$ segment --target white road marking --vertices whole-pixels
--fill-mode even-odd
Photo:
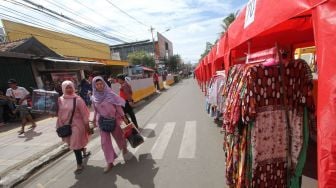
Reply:
[[[147,125],[144,129],[149,129],[145,131],[147,132],[140,132],[140,134],[144,137],[144,141],[147,140],[150,135],[151,134],[153,133],[157,125],[157,123],[151,123]],[[142,145],[141,145],[136,148],[130,148],[129,151],[134,154],[135,154]]]
[[[179,153],[178,158],[193,158],[195,157],[196,147],[196,140],[197,142],[196,135],[197,129],[196,125],[196,121],[187,121],[185,127],[182,142],[181,144]]]
[[[151,151],[152,157],[154,159],[162,159],[165,151],[167,147],[173,133],[176,123],[174,122],[169,122],[168,124],[167,122],[160,134],[153,147]]]

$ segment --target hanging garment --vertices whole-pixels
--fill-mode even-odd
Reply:
[[[296,164],[304,162],[299,159],[304,160],[300,155],[306,136],[303,131],[306,126],[303,121],[304,109],[307,105],[310,109],[314,109],[311,94],[311,80],[310,73],[307,68],[308,65],[303,61],[299,60],[288,64],[283,70],[285,76],[282,78],[279,66],[266,67],[262,65],[258,65],[250,69],[248,76],[247,90],[243,98],[242,116],[245,123],[253,122],[253,126],[249,128],[251,139],[250,144],[251,150],[249,150],[252,163],[251,170],[252,177],[245,183],[253,187],[285,187],[289,186],[290,180],[287,176],[292,177],[294,171],[299,171]],[[286,94],[284,102],[288,108],[290,131],[287,130],[286,123],[286,111],[283,104],[283,95]],[[290,147],[290,152],[288,157],[288,147]],[[289,156],[291,161],[287,161]],[[288,133],[290,140],[287,139]]]
[[[314,111],[314,106],[311,97],[311,84],[310,73],[307,68],[308,64],[301,60],[287,64],[283,69],[285,76],[282,78],[279,66],[270,66],[266,67],[261,64],[247,65],[238,65],[231,68],[226,83],[226,87],[223,92],[224,106],[223,120],[224,140],[224,146],[226,161],[226,174],[227,184],[231,187],[297,187],[305,161],[306,147],[308,139],[306,130],[307,126],[304,122],[304,110],[306,106],[309,111]],[[284,101],[288,108],[290,131],[287,130],[286,113],[284,106]],[[289,146],[291,153],[287,152]],[[288,134],[290,140],[286,139]],[[290,163],[287,162],[290,157]],[[287,167],[291,164],[290,168]]]

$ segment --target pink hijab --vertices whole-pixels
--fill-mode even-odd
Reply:
[[[77,95],[75,93],[75,89],[74,85],[72,81],[67,80],[62,83],[62,88],[63,96],[65,99],[69,99],[77,97]],[[66,94],[66,87],[67,87],[70,86],[72,87],[74,92],[70,95]]]

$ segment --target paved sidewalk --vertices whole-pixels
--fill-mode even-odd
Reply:
[[[37,122],[37,127],[34,129],[29,129],[30,125],[26,126],[26,131],[23,135],[18,135],[18,131],[22,128],[20,126],[9,131],[0,133],[0,177],[4,177],[9,171],[20,167],[29,161],[34,160],[41,156],[41,154],[46,152],[46,150],[49,150],[60,145],[61,140],[57,135],[55,131],[56,118],[48,118]]]

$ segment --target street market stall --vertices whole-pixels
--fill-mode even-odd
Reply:
[[[336,111],[336,68],[334,56],[336,52],[334,32],[336,32],[336,2],[331,0],[284,0],[280,2],[263,0],[250,0],[247,5],[241,12],[225,34],[217,44],[216,57],[211,59],[209,55],[204,58],[199,64],[195,71],[198,81],[203,87],[209,81],[214,71],[222,68],[219,66],[210,66],[207,64],[223,64],[227,73],[233,65],[245,63],[250,54],[275,47],[280,54],[285,51],[289,53],[288,57],[293,57],[295,49],[303,47],[316,46],[316,58],[318,70],[318,90],[317,113],[318,147],[318,181],[319,187],[336,187],[336,181],[336,143],[335,139],[336,131],[335,123]]]

